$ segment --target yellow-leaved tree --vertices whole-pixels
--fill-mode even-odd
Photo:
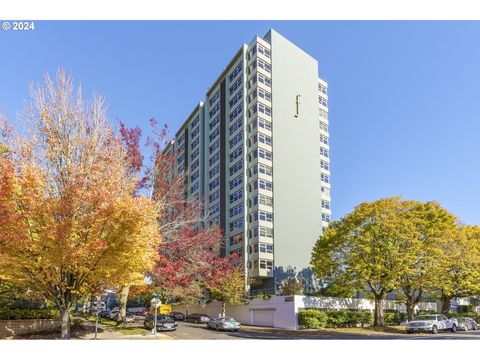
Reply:
[[[119,135],[110,124],[103,98],[96,95],[86,104],[79,88],[75,89],[72,79],[63,71],[58,71],[55,81],[46,75],[43,84],[31,89],[31,101],[23,116],[25,128],[14,133],[8,130],[5,121],[2,133],[0,159],[0,271],[5,277],[14,279],[40,292],[59,307],[62,320],[62,339],[69,339],[69,315],[77,299],[92,290],[134,282],[153,266],[160,239],[158,232],[157,211],[148,198],[133,194],[137,180],[125,161],[127,151]]]

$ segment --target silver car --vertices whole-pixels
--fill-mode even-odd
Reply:
[[[212,319],[207,323],[207,327],[210,328],[214,329],[218,331],[220,330],[231,331],[238,331],[240,328],[240,323],[238,322],[234,319],[230,317],[216,317]]]
[[[458,323],[456,319],[449,319],[443,314],[430,314],[426,315],[421,315],[416,317],[411,321],[406,323],[406,333],[421,332],[430,332],[434,334],[437,334],[439,330],[448,330],[452,332],[456,332]]]
[[[472,330],[477,330],[478,325],[474,319],[467,317],[459,317],[458,319],[457,317],[458,323],[457,327],[459,331],[460,330],[465,330],[463,331]]]

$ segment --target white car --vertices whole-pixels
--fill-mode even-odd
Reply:
[[[458,324],[457,319],[448,319],[445,315],[441,314],[430,314],[426,315],[421,315],[416,317],[411,321],[406,323],[406,333],[421,332],[430,332],[434,334],[441,330],[449,330],[453,332],[457,331]]]

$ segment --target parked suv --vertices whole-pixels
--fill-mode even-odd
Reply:
[[[426,315],[421,315],[416,317],[411,321],[406,323],[406,333],[421,332],[430,332],[434,334],[438,333],[439,330],[449,330],[453,332],[457,332],[458,323],[456,318],[448,319],[444,314],[430,314]]]

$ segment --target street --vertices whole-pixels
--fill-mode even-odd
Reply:
[[[243,340],[248,339],[271,340],[303,340],[307,339],[316,340],[333,340],[337,339],[362,340],[464,340],[480,340],[480,330],[474,331],[452,333],[450,332],[444,332],[437,334],[412,334],[400,333],[396,334],[386,333],[365,332],[361,331],[355,332],[352,331],[348,332],[332,330],[318,331],[300,331],[244,326],[237,332],[219,332],[207,328],[206,324],[195,324],[182,322],[178,322],[178,329],[173,332],[165,332],[165,334],[175,339],[183,340],[192,339],[215,340]]]

